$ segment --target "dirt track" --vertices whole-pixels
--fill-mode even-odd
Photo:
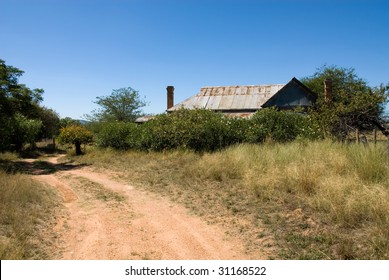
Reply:
[[[56,157],[47,159],[55,171],[48,174],[37,174],[33,177],[55,188],[61,193],[65,207],[58,219],[54,230],[58,232],[60,240],[55,258],[62,259],[167,259],[250,259],[254,257],[244,253],[243,241],[227,235],[222,227],[208,224],[198,217],[189,215],[186,209],[152,193],[145,192],[115,178],[114,174],[96,172],[91,167],[59,164]]]

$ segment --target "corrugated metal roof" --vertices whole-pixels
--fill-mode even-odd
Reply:
[[[140,117],[135,120],[135,123],[144,123],[155,118],[155,116],[146,116],[148,115]]]
[[[194,109],[195,108],[201,108],[224,111],[237,110],[256,110],[260,109],[262,105],[281,89],[286,85],[284,84],[277,84],[275,85],[227,86],[207,87],[201,88],[199,92],[195,95],[172,107],[167,111],[173,111],[182,108]]]

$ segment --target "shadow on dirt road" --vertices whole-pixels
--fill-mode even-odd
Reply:
[[[35,159],[33,158],[24,158],[26,159],[14,160],[0,160],[0,169],[1,169],[8,173],[21,173],[31,175],[44,175],[53,174],[59,171],[63,171],[79,169],[88,165],[84,164],[76,164],[72,161],[60,163],[54,162],[50,162],[50,158]]]

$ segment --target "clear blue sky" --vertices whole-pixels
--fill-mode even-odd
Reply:
[[[81,118],[97,106],[93,103],[97,96],[109,95],[113,89],[130,86],[138,91],[151,104],[143,109],[147,113],[162,113],[166,108],[166,85],[175,85],[175,102],[179,102],[196,93],[202,86],[245,85],[287,83],[293,76],[300,78],[311,75],[323,64],[355,68],[357,74],[372,86],[389,83],[389,0],[328,0],[224,0],[164,0],[0,0],[0,56],[6,63],[26,71],[20,81],[31,88],[43,88],[45,92],[43,105],[52,108],[63,117]]]

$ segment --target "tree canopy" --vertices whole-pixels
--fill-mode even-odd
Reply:
[[[93,139],[93,135],[91,131],[80,125],[75,125],[73,124],[60,129],[60,133],[58,139],[61,144],[74,144],[75,146],[76,154],[78,155],[82,154],[81,148],[81,144],[86,144],[90,143]]]
[[[312,76],[301,79],[301,81],[318,95],[316,107],[311,113],[312,117],[317,121],[323,131],[328,135],[332,135],[343,139],[351,129],[371,129],[376,121],[380,119],[384,110],[384,106],[388,99],[388,86],[370,87],[367,82],[359,77],[353,68],[345,68],[334,66],[323,66],[316,71]],[[332,101],[326,101],[324,97],[324,86],[323,82],[327,79],[332,79]]]
[[[103,122],[108,121],[116,121],[131,122],[135,121],[138,117],[142,115],[142,110],[140,109],[148,104],[143,100],[139,94],[139,92],[130,87],[113,90],[110,96],[105,96],[97,97],[95,103],[101,107],[90,114],[92,115],[87,115],[88,120],[97,121]]]
[[[6,115],[11,116],[17,112],[22,112],[27,117],[33,116],[36,112],[37,106],[43,99],[42,95],[44,93],[43,89],[30,89],[25,85],[18,82],[19,78],[23,75],[23,71],[15,67],[6,65],[4,60],[0,60],[0,111],[2,115]]]
[[[37,137],[51,137],[57,134],[59,119],[58,114],[52,110],[39,105],[43,99],[43,89],[30,89],[25,85],[19,83],[19,78],[23,75],[24,71],[12,66],[6,65],[4,60],[0,60],[0,147],[0,151],[15,149],[20,151],[25,143],[34,143]]]

